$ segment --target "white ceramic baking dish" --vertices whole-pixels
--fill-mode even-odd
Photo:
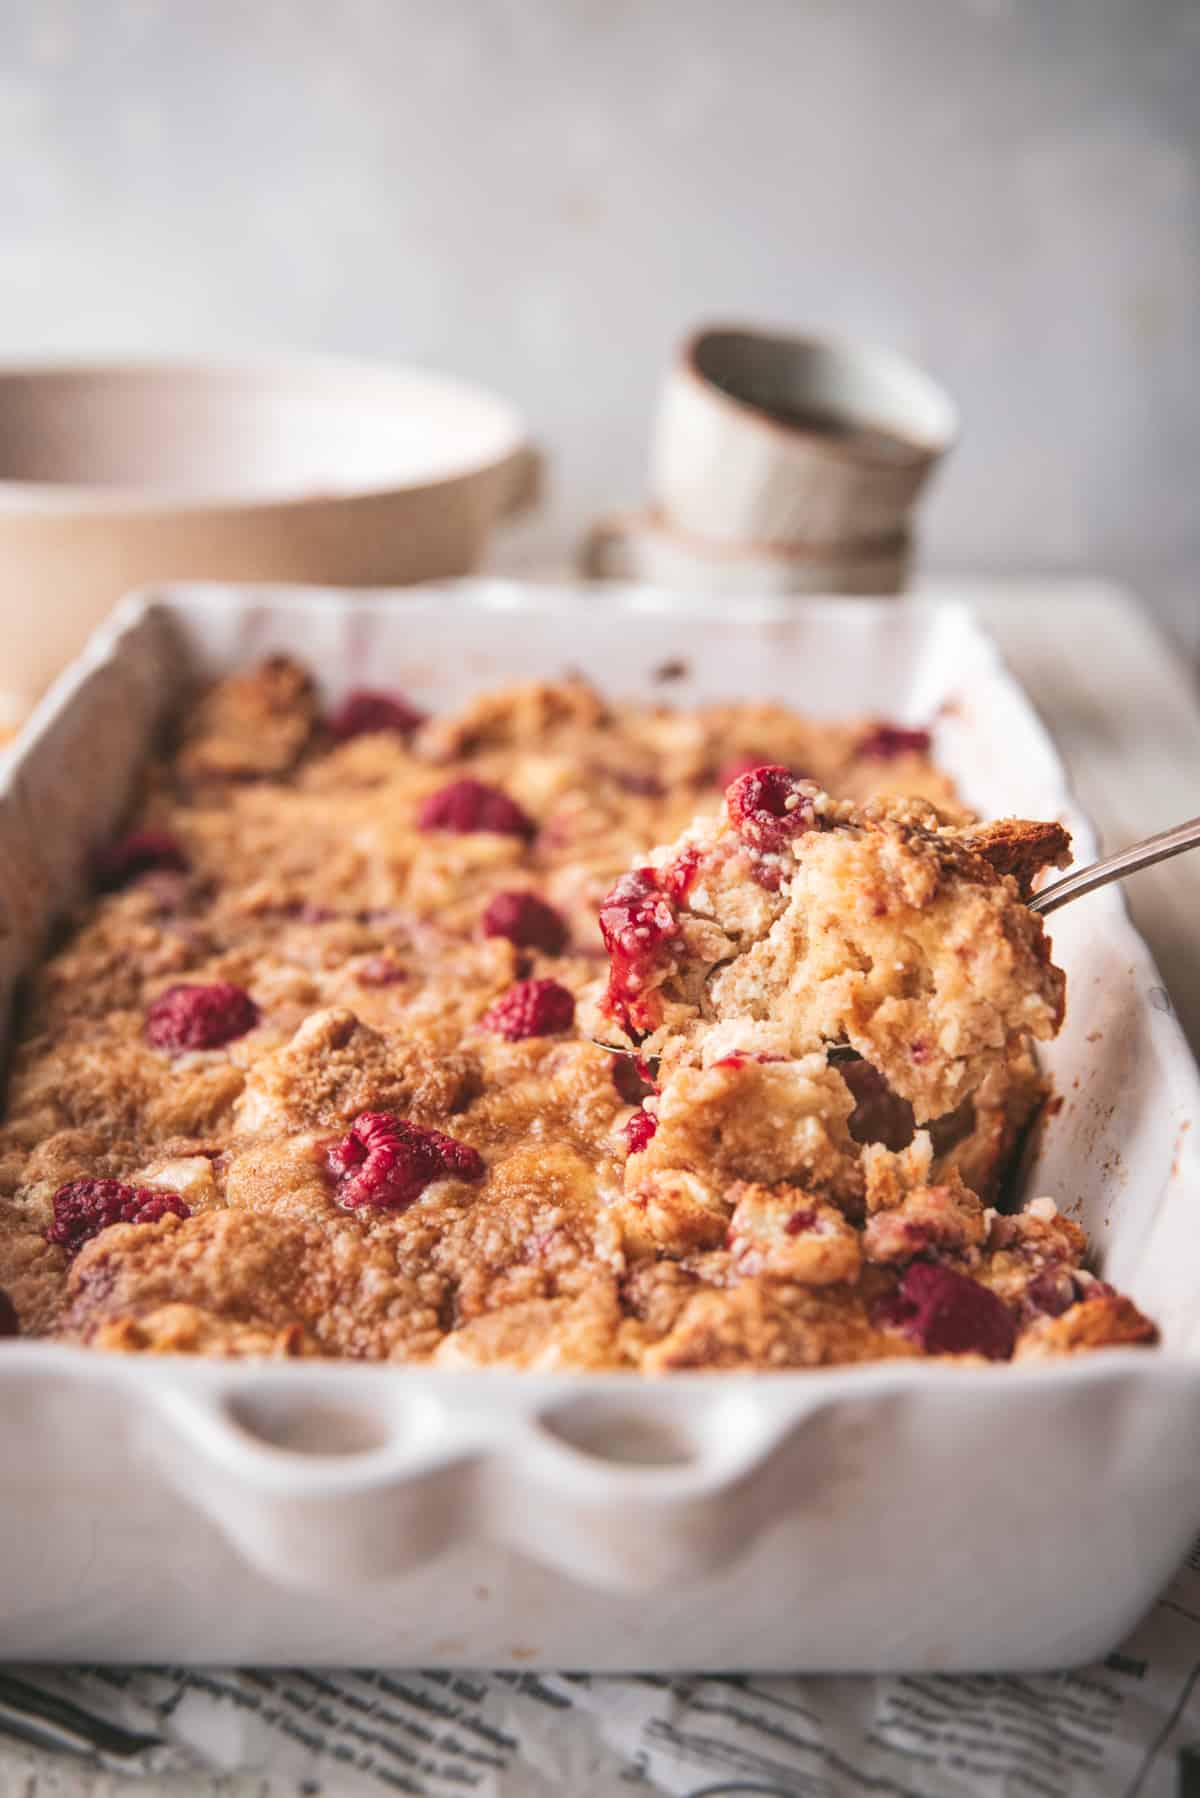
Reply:
[[[1197,1251],[1196,1073],[1154,969],[1116,894],[1108,891],[1054,919],[1055,944],[1071,978],[1069,1023],[1050,1057],[1063,1099],[1027,1178],[1085,1220],[1105,1270],[1163,1324],[1161,1351],[1112,1350],[1065,1365],[962,1370],[906,1364],[789,1374],[638,1378],[467,1374],[356,1365],[227,1365],[103,1356],[37,1342],[0,1344],[0,1657],[152,1661],[829,1670],[1050,1668],[1100,1655],[1129,1629],[1175,1567],[1200,1524],[1200,1258]],[[188,677],[287,648],[309,660],[333,695],[350,683],[393,681],[435,705],[487,682],[581,667],[620,691],[675,700],[773,693],[824,715],[869,709],[937,723],[938,750],[981,810],[1064,816],[1090,849],[1047,736],[967,612],[908,603],[697,605],[642,591],[555,591],[481,583],[379,596],[188,588],[126,603],[37,711],[0,786],[0,950],[5,998],[92,844],[111,830],[154,726]]]

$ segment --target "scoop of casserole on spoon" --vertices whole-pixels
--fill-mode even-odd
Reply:
[[[1062,1022],[1064,980],[1052,961],[1041,918],[1069,900],[1200,842],[1197,819],[1032,892],[1042,870],[1068,862],[1070,839],[1062,825],[1011,819],[978,826],[949,825],[925,801],[882,801],[859,808],[836,801],[782,767],[762,767],[732,783],[720,818],[698,821],[683,837],[616,883],[601,910],[601,926],[610,955],[610,978],[595,1038],[600,1047],[655,1060],[663,1054],[709,1063],[722,1046],[791,1058],[822,1047],[835,1059],[860,1055],[874,1064],[925,1119],[959,1105],[1020,1039],[1053,1037]]]

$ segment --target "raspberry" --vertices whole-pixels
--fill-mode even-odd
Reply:
[[[636,1111],[623,1126],[629,1154],[638,1153],[644,1150],[657,1131],[658,1125],[657,1119],[643,1109]]]
[[[1075,1286],[1068,1269],[1047,1269],[1036,1275],[1026,1289],[1024,1296],[1028,1310],[1033,1313],[1057,1317],[1076,1302]]]
[[[809,1232],[817,1226],[819,1219],[817,1211],[811,1208],[802,1208],[793,1212],[788,1218],[784,1227],[787,1236],[794,1236]]]
[[[659,878],[662,889],[674,903],[680,904],[684,902],[697,874],[701,859],[700,852],[694,848],[687,848],[670,864],[661,871]]]
[[[96,866],[96,879],[102,890],[110,891],[121,887],[148,873],[157,872],[187,873],[190,868],[189,858],[181,842],[168,831],[157,829],[135,829],[119,837],[99,856]]]
[[[754,849],[765,852],[777,851],[785,843],[803,832],[817,828],[810,789],[781,765],[761,767],[736,779],[728,789],[725,796],[730,818],[739,836]]]
[[[453,782],[426,797],[418,809],[417,826],[424,831],[442,830],[459,834],[482,832],[532,838],[537,827],[519,805],[500,789],[473,778],[467,777]]]
[[[388,1113],[361,1113],[346,1136],[327,1150],[327,1167],[336,1181],[335,1200],[344,1209],[368,1208],[395,1211],[407,1210],[433,1181],[446,1177],[475,1182],[483,1178],[487,1168],[475,1149],[437,1131],[420,1127]]]
[[[363,734],[385,732],[408,737],[424,722],[426,714],[416,709],[399,693],[362,688],[351,691],[342,702],[326,719],[326,728],[336,740],[345,741]]]
[[[768,758],[762,755],[738,754],[719,768],[714,777],[714,783],[722,793],[738,779],[747,774],[755,771],[768,763]]]
[[[891,761],[906,753],[927,754],[931,747],[931,734],[925,729],[909,729],[881,721],[858,742],[856,752],[859,757],[883,761]]]
[[[573,993],[552,978],[522,980],[511,987],[492,1004],[481,1019],[481,1027],[511,1041],[560,1033],[571,1028],[574,1022],[575,1002]]]
[[[4,1290],[0,1288],[0,1338],[19,1336],[19,1321],[15,1307],[9,1295]]]
[[[769,763],[769,758],[762,754],[743,754],[734,757],[719,770],[715,777],[715,784],[723,792],[740,777],[756,771]],[[793,767],[787,771],[798,779],[808,778]]]
[[[907,1268],[896,1294],[876,1307],[875,1323],[901,1330],[931,1354],[977,1353],[993,1360],[1008,1360],[1013,1352],[1016,1335],[1015,1321],[1003,1302],[982,1284],[943,1265],[915,1262]]]
[[[513,890],[496,893],[483,912],[482,925],[484,936],[501,936],[521,948],[539,949],[549,955],[557,955],[564,949],[568,935],[566,924],[555,908],[530,891]]]
[[[79,1178],[60,1187],[53,1197],[53,1221],[45,1232],[46,1240],[62,1246],[71,1257],[88,1241],[105,1229],[117,1223],[147,1224],[156,1222],[168,1214],[187,1219],[191,1210],[177,1193],[155,1188],[138,1188],[110,1179]]]
[[[621,1020],[627,1029],[638,1031],[643,1025],[653,1028],[653,1019],[646,1013],[641,997],[655,967],[669,951],[668,946],[680,929],[674,905],[660,889],[654,868],[645,867],[620,877],[603,901],[599,913],[600,932],[610,956],[610,975],[604,1006],[609,1014]]]
[[[206,1049],[218,1047],[248,1032],[258,1023],[259,1009],[244,989],[228,981],[205,985],[184,983],[171,986],[158,996],[147,1009],[145,1027],[147,1039],[154,1047],[167,1050]]]

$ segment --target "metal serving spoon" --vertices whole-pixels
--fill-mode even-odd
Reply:
[[[1031,911],[1044,916],[1075,899],[1151,865],[1200,846],[1200,816],[1138,842],[1119,852],[1066,875],[1034,895],[1028,902]]]
[[[1044,917],[1074,900],[1137,871],[1200,846],[1200,816],[1135,843],[1123,850],[1066,875],[1034,895],[1028,902],[1028,909]],[[614,1055],[637,1056],[640,1050],[609,1043],[593,1037],[591,1041],[597,1047]],[[834,1044],[829,1047],[830,1060],[858,1058],[848,1045]]]

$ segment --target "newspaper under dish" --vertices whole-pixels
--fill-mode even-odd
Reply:
[[[566,1674],[144,1668],[10,1666],[0,1673],[0,1732],[22,1742],[0,1750],[0,1793],[39,1798],[140,1798],[148,1789],[243,1798],[297,1798],[304,1793],[407,1793],[419,1798],[547,1798],[607,1798],[625,1792],[676,1798],[991,1798],[1194,1798],[1200,1774],[1200,1553],[1199,1543],[1169,1589],[1128,1640],[1102,1663],[1073,1672],[951,1679],[930,1674],[888,1678],[605,1677]]]

